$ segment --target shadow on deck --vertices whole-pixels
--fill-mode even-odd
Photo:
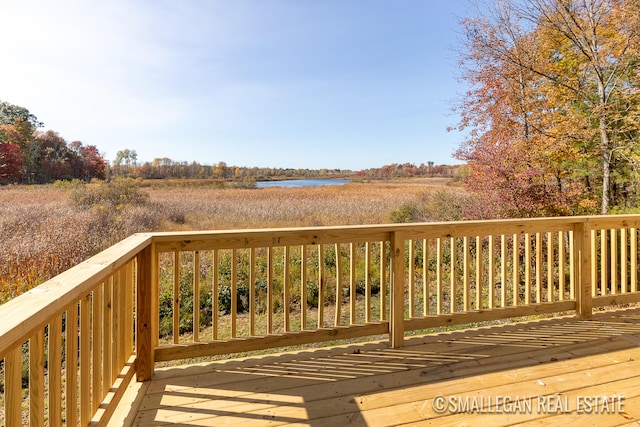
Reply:
[[[217,426],[234,425],[388,426],[393,425],[506,425],[514,424],[637,425],[640,418],[640,308],[595,313],[592,321],[580,321],[572,317],[553,318],[515,324],[508,324],[408,338],[402,349],[388,349],[387,341],[284,353],[186,366],[158,369],[152,382],[133,384],[128,393],[132,409],[124,408],[127,424],[138,426],[163,425]]]

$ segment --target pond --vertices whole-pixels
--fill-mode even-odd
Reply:
[[[300,187],[314,187],[323,186],[342,185],[351,182],[350,180],[332,179],[303,179],[299,180],[292,180],[270,181],[256,181],[256,188],[279,187],[287,188]]]

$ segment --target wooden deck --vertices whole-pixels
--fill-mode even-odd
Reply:
[[[365,426],[416,425],[596,425],[600,426],[637,425],[640,420],[640,308],[596,313],[591,321],[577,321],[574,316],[502,325],[409,338],[402,349],[391,349],[383,342],[292,352],[156,370],[153,381],[135,385],[129,391],[133,405],[124,423],[139,426],[162,425],[219,426],[303,425],[324,426],[360,425]],[[612,399],[602,403],[603,396]]]

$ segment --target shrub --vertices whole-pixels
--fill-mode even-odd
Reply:
[[[474,203],[473,198],[466,193],[461,191],[441,188],[435,191],[430,191],[423,194],[418,201],[406,201],[396,210],[391,213],[390,218],[391,222],[396,223],[429,222],[430,221],[458,221],[465,220],[470,209]]]
[[[423,197],[423,212],[428,221],[460,221],[465,219],[465,212],[471,201],[467,194],[457,190],[451,190],[442,188],[432,192],[426,193]]]
[[[227,315],[231,313],[231,304],[232,300],[231,295],[231,286],[225,284],[220,286],[219,285],[218,308],[222,314]],[[244,284],[238,284],[236,291],[236,313],[242,313],[247,312],[249,308],[249,288]]]
[[[149,195],[140,189],[142,181],[129,178],[118,178],[110,182],[101,181],[82,185],[73,185],[69,195],[70,199],[74,205],[81,207],[90,207],[95,210],[110,209],[120,210],[128,206],[140,206],[145,204],[148,200]]]
[[[180,313],[179,334],[187,332],[193,331],[194,298],[193,287],[193,273],[191,269],[185,268],[181,268],[179,282],[179,309]],[[168,275],[161,275],[159,302],[159,315],[160,319],[159,330],[161,336],[165,337],[173,334],[173,314],[174,306],[173,283],[173,278]],[[207,286],[206,281],[200,283],[200,298],[198,302],[199,310],[199,321],[201,326],[207,326],[211,325],[212,312],[212,297],[211,288]],[[224,291],[218,300],[222,303]]]
[[[422,209],[413,201],[409,201],[403,203],[399,208],[391,213],[390,218],[391,223],[403,223],[420,222],[425,220],[424,213]]]

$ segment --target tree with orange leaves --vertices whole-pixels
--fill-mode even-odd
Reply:
[[[640,63],[638,5],[636,0],[505,0],[496,3],[475,18],[462,21],[466,37],[462,56],[463,78],[472,88],[458,106],[462,119],[459,128],[471,128],[470,136],[456,155],[469,163],[471,189],[485,192],[496,202],[494,215],[533,216],[592,212],[599,198],[601,213],[608,212],[612,203],[621,204],[628,202],[629,194],[619,190],[639,180],[635,173],[640,157],[636,142],[638,134],[638,67]]]

